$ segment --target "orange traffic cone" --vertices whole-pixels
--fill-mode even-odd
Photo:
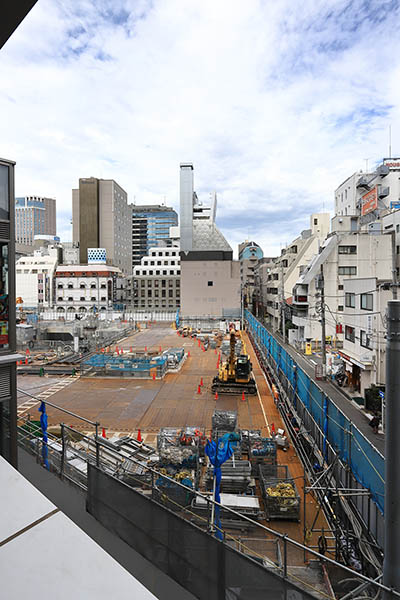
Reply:
[[[132,347],[130,347],[130,353],[133,353]]]
[[[216,390],[215,395],[215,400],[218,400],[218,393]]]
[[[272,422],[270,426],[270,430],[272,434],[275,434],[276,433],[275,428],[275,426],[273,422]]]
[[[145,346],[145,352],[147,352],[147,346]]]
[[[190,357],[190,349],[188,352],[188,357]]]
[[[245,393],[246,392],[242,391],[242,396],[241,400],[244,401],[245,401]]]
[[[201,394],[201,387],[199,384],[198,387],[197,394]]]
[[[138,442],[142,442],[143,440],[142,441],[141,431],[142,430],[138,429],[137,440]]]
[[[162,350],[162,348],[160,345],[159,347],[159,351],[161,354]]]
[[[156,379],[156,374],[154,371],[152,375],[153,381],[157,380]]]
[[[106,434],[104,426],[102,429],[102,437],[105,438],[106,438]]]
[[[28,359],[26,356],[25,361],[25,365],[28,365]]]
[[[26,350],[26,355],[30,355],[30,351],[28,347]]]
[[[217,350],[215,348],[214,353],[217,354]]]
[[[200,385],[201,386],[203,386],[203,379],[201,376]]]

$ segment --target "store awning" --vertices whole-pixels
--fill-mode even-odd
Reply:
[[[368,369],[373,366],[372,365],[372,361],[370,360],[362,362],[361,361],[356,359],[347,353],[341,352],[343,351],[338,350],[338,352],[342,360],[350,367],[351,367],[355,365],[362,369]]]

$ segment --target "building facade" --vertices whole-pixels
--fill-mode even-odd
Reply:
[[[35,235],[43,235],[56,236],[56,200],[53,198],[48,198],[37,196],[27,196],[25,197],[19,197],[15,199],[15,230],[16,242],[25,245],[33,245]]]
[[[325,238],[329,231],[329,213],[311,214],[310,229],[303,231],[295,240],[281,251],[281,255],[275,259],[273,268],[266,268],[263,273],[266,277],[261,283],[263,290],[264,317],[268,324],[275,330],[282,326],[283,320],[283,310],[288,317],[291,315],[287,306],[291,301],[293,287],[300,275]]]
[[[118,268],[108,265],[94,264],[92,265],[59,265],[55,274],[55,305],[57,312],[61,315],[67,313],[95,313],[109,309],[114,308],[115,304],[120,304],[119,290],[123,287],[121,282],[123,278],[122,273]]]
[[[216,317],[239,318],[241,311],[241,297],[240,268],[239,261],[233,261],[233,254],[232,249],[215,223],[217,201],[216,194],[212,194],[211,206],[205,206],[200,202],[194,189],[193,176],[193,165],[189,163],[180,163],[180,216],[181,264],[181,314],[182,318],[201,317]]]
[[[181,296],[181,281],[180,250],[177,246],[166,248],[152,248],[149,252],[149,256],[143,257],[139,266],[135,266],[132,279],[131,292],[131,305],[134,309],[147,311],[148,310],[167,310],[175,311],[180,308]]]
[[[259,245],[252,241],[247,240],[238,245],[238,255],[240,266],[240,273],[242,296],[242,300],[245,308],[252,306],[255,287],[256,266],[263,258],[263,252]]]
[[[392,299],[391,281],[380,281],[376,278],[369,277],[354,279],[348,279],[344,281],[344,292],[345,298],[343,316],[343,328],[344,332],[343,349],[338,351],[344,363],[348,386],[364,396],[365,390],[373,385],[378,386],[385,385],[385,371],[386,329],[384,325],[387,305],[388,300]]]
[[[16,296],[20,299],[20,303],[23,309],[41,309],[53,307],[54,302],[55,282],[54,283],[55,273],[59,260],[59,248],[55,247],[49,247],[34,252],[33,256],[26,256],[17,260],[16,265]]]
[[[15,163],[0,158],[0,454],[13,465],[17,467],[16,412],[16,362],[20,357],[16,353],[15,274],[15,225],[14,186],[14,169]]]
[[[170,227],[174,227],[178,225],[178,216],[175,210],[169,207],[158,205],[151,205],[145,206],[131,205],[132,215],[132,268],[140,264],[143,257],[148,255],[150,248],[154,248],[160,246],[170,246],[172,243],[170,236]]]
[[[93,177],[79,180],[79,189],[72,190],[72,206],[73,242],[79,243],[80,255],[80,264],[88,264],[88,248],[106,248],[107,264],[119,268],[126,276],[132,273],[131,216],[131,209],[127,202],[127,193],[113,180],[98,179]]]

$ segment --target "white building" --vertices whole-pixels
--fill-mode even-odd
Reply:
[[[56,200],[53,198],[48,198],[36,196],[28,196],[26,197],[19,197],[15,199],[15,217],[16,243],[27,245],[32,245],[36,235],[43,235],[56,236]]]
[[[52,308],[54,300],[54,284],[55,272],[58,262],[58,247],[51,247],[39,250],[34,252],[33,256],[25,256],[17,260],[16,265],[16,297],[22,299],[24,309],[29,308],[37,309],[40,308]]]
[[[351,217],[339,217],[338,224],[344,231],[334,231],[324,242],[319,253],[316,253],[298,278],[293,290],[293,322],[298,328],[294,340],[302,346],[306,342],[314,342],[317,346],[321,341],[320,302],[321,294],[319,278],[321,274],[321,264],[323,268],[326,324],[326,336],[338,341],[343,341],[343,315],[345,307],[345,296],[344,285],[346,280],[371,277],[381,280],[389,280],[392,275],[392,244],[390,236],[383,235],[380,230],[366,226],[361,232],[347,233]]]
[[[262,280],[263,296],[263,301],[266,312],[264,316],[268,323],[276,330],[280,324],[282,307],[287,300],[291,299],[293,287],[302,271],[306,267],[313,255],[315,255],[329,232],[329,213],[317,213],[310,216],[310,229],[304,231],[294,241],[281,251],[281,256],[275,259],[273,267],[265,270],[266,280]]]
[[[179,246],[174,246],[170,247],[159,247],[150,249],[149,256],[141,258],[141,264],[135,267],[132,279],[132,306],[137,309],[142,310],[177,310],[180,306],[180,277],[181,273],[180,262],[180,250]]]
[[[364,395],[365,390],[372,385],[385,385],[385,351],[386,347],[385,328],[385,315],[388,300],[392,299],[391,282],[384,282],[372,277],[356,279],[349,279],[344,281],[345,304],[342,318],[344,331],[343,349],[339,351],[344,363],[349,385],[354,391],[358,391],[360,395]]]
[[[121,282],[123,278],[121,271],[116,267],[100,264],[91,265],[60,265],[57,269],[55,275],[55,305],[58,313],[83,313],[104,311],[113,308],[115,304],[121,302],[117,292],[122,288]]]

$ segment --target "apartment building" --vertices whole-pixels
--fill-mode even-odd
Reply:
[[[131,290],[131,306],[136,309],[145,311],[152,310],[167,310],[176,311],[180,306],[181,297],[180,272],[180,248],[176,246],[168,248],[152,248],[149,252],[149,256],[142,257],[140,265],[135,267],[132,279]]]
[[[35,236],[40,235],[56,236],[56,200],[53,198],[49,198],[37,196],[27,196],[25,197],[19,197],[15,199],[15,234],[17,243],[30,246],[33,245]]]
[[[73,242],[79,243],[80,255],[80,264],[88,264],[88,248],[106,248],[107,264],[117,267],[126,275],[130,275],[132,271],[132,248],[131,209],[127,201],[127,194],[120,185],[113,180],[106,180],[92,177],[79,179],[79,189],[72,190],[72,208]]]
[[[275,330],[280,327],[282,316],[282,310],[286,310],[287,302],[291,300],[293,286],[301,273],[324,240],[329,231],[329,213],[317,213],[310,216],[310,229],[304,231],[293,242],[283,249],[280,256],[276,258],[273,267],[261,273],[266,276],[260,283],[263,290],[262,296],[265,311],[264,317],[268,324]]]
[[[161,205],[131,205],[132,215],[132,268],[140,264],[143,256],[147,256],[151,248],[162,246],[169,246],[173,245],[170,236],[170,228],[178,225],[178,216],[175,210],[169,207]]]
[[[330,234],[298,278],[293,290],[293,324],[298,327],[293,340],[302,346],[306,341],[321,341],[320,306],[322,281],[322,274],[325,300],[326,336],[342,343],[344,334],[343,321],[343,314],[345,310],[345,281],[351,279],[362,279],[370,277],[380,280],[389,280],[392,276],[392,242],[391,237],[383,234],[380,228],[368,226],[357,232],[349,233],[351,217],[347,216],[332,220],[334,228],[336,221],[340,228]]]
[[[364,397],[365,390],[372,385],[385,385],[385,354],[386,350],[385,317],[388,300],[392,299],[392,292],[391,281],[382,281],[374,277],[361,277],[356,279],[348,279],[344,281],[344,307],[342,316],[344,336],[343,347],[339,352],[344,364],[349,387]]]

